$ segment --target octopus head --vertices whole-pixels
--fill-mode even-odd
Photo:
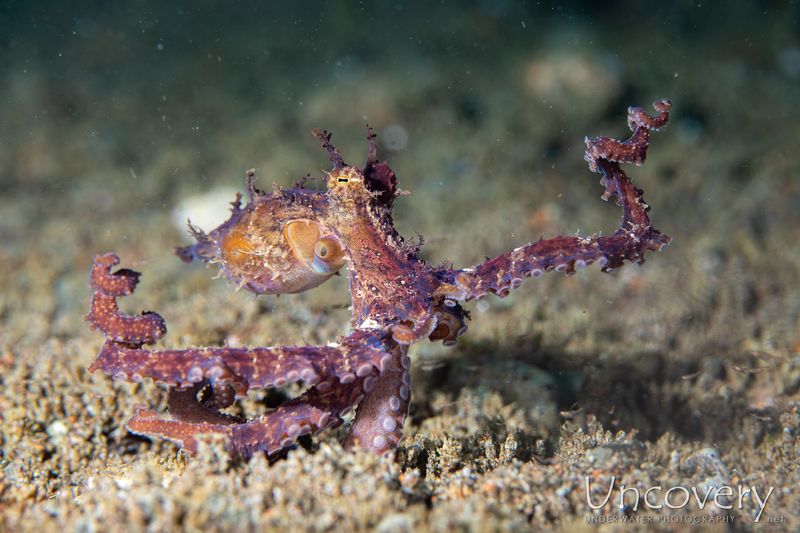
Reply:
[[[333,198],[344,203],[355,202],[364,205],[371,201],[374,195],[369,188],[371,184],[365,176],[362,170],[348,165],[344,165],[327,173],[328,178],[327,182],[328,194]]]

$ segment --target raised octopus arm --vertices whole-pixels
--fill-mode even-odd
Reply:
[[[347,443],[384,451],[397,444],[409,401],[408,359],[400,346],[388,352],[383,340],[388,334],[379,331],[357,330],[336,345],[253,348],[192,348],[180,350],[148,350],[142,346],[157,341],[167,331],[163,319],[152,311],[133,316],[119,312],[115,298],[133,293],[140,274],[129,269],[110,270],[120,262],[113,253],[95,257],[90,283],[94,291],[92,307],[87,319],[108,338],[90,371],[102,370],[120,380],[141,381],[147,377],[170,387],[168,402],[171,418],[160,418],[154,411],[140,410],[127,426],[132,433],[172,440],[189,452],[196,452],[198,434],[219,433],[228,436],[231,451],[245,455],[261,450],[271,454],[291,445],[298,436],[323,430],[341,423],[343,413],[365,399],[366,410],[360,409]],[[311,387],[303,395],[254,420],[244,421],[218,411],[231,405],[236,397],[244,397],[250,388],[280,387],[300,380]]]
[[[481,297],[489,292],[504,296],[512,289],[520,286],[525,277],[539,277],[552,270],[569,274],[596,261],[605,272],[619,267],[626,261],[643,263],[646,250],[659,251],[672,240],[654,228],[647,213],[649,207],[643,200],[642,190],[635,187],[620,167],[620,163],[642,164],[646,157],[650,131],[663,127],[667,122],[671,105],[670,100],[660,100],[653,104],[658,114],[650,117],[642,108],[632,107],[628,109],[628,124],[633,133],[625,142],[605,137],[586,137],[586,158],[591,170],[602,174],[601,184],[605,187],[603,199],[615,198],[624,211],[618,228],[612,235],[587,237],[561,236],[528,244],[488,260],[474,267],[448,272],[448,279],[437,292],[448,299],[465,300]]]

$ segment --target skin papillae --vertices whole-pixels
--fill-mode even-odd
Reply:
[[[176,250],[184,261],[200,260],[216,264],[237,286],[259,294],[297,293],[317,286],[346,266],[349,272],[352,313],[350,333],[327,345],[243,348],[213,347],[172,350],[145,349],[166,334],[165,321],[155,312],[127,315],[117,307],[117,298],[133,293],[140,274],[128,269],[115,269],[120,259],[111,253],[95,257],[90,279],[93,296],[88,321],[105,335],[106,341],[90,370],[101,370],[121,381],[140,381],[147,378],[168,386],[168,417],[141,408],[126,426],[131,433],[172,440],[189,453],[197,451],[199,434],[225,434],[231,453],[248,456],[260,451],[273,455],[293,445],[299,435],[318,433],[341,424],[346,413],[356,410],[343,444],[382,453],[394,449],[401,438],[410,399],[409,346],[425,338],[451,345],[466,331],[467,316],[460,303],[492,293],[502,298],[528,278],[554,271],[570,274],[595,262],[606,272],[630,262],[643,263],[646,250],[660,251],[671,240],[652,226],[642,194],[622,171],[620,163],[643,164],[651,132],[666,125],[671,104],[667,99],[655,102],[656,116],[649,116],[641,107],[628,109],[628,123],[633,135],[624,142],[605,137],[586,138],[586,158],[592,171],[602,174],[603,199],[615,198],[624,211],[617,230],[609,236],[560,236],[527,244],[470,268],[431,267],[418,257],[418,247],[410,245],[394,230],[391,213],[398,191],[397,178],[387,163],[378,161],[375,135],[368,129],[368,161],[360,168],[346,164],[327,132],[316,132],[334,167],[327,175],[327,191],[305,189],[302,184],[267,194],[254,188],[254,171],[247,174],[249,201],[243,208],[240,194],[232,204],[230,219],[208,234],[192,227],[198,243]],[[306,386],[302,394],[256,419],[240,419],[221,411],[253,389],[280,387],[297,381]]]

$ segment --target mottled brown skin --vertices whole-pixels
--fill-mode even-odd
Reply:
[[[143,409],[126,426],[133,433],[172,440],[189,452],[197,451],[197,435],[215,432],[227,436],[231,452],[247,456],[260,450],[272,455],[292,445],[299,435],[320,432],[343,423],[343,416],[353,408],[358,409],[345,439],[346,446],[367,448],[382,453],[394,448],[400,440],[410,398],[408,346],[426,338],[452,345],[466,330],[466,314],[459,303],[492,292],[502,297],[528,277],[538,277],[551,270],[570,274],[597,261],[605,272],[629,262],[643,263],[646,250],[661,250],[671,239],[653,228],[640,190],[635,188],[619,166],[621,162],[644,163],[650,132],[667,124],[670,102],[664,99],[653,104],[659,114],[651,117],[640,108],[628,109],[631,138],[623,142],[605,137],[587,138],[586,158],[592,170],[603,174],[604,199],[615,197],[624,210],[619,229],[611,236],[561,236],[528,244],[472,267],[458,270],[431,267],[418,258],[418,249],[406,243],[393,227],[391,212],[397,192],[397,178],[386,163],[378,161],[374,134],[369,130],[367,163],[360,168],[347,165],[326,132],[315,132],[332,161],[325,192],[296,187],[267,194],[254,188],[254,171],[248,172],[249,203],[243,208],[239,196],[233,203],[230,219],[208,235],[192,227],[198,243],[176,251],[185,262],[198,259],[217,264],[238,286],[259,294],[298,293],[321,284],[346,265],[349,271],[352,306],[351,334],[325,346],[249,348],[212,347],[154,351],[142,347],[160,339],[167,331],[163,319],[153,311],[134,316],[120,313],[115,298],[133,293],[140,274],[127,269],[111,270],[120,262],[114,253],[95,257],[90,283],[94,292],[88,321],[108,338],[90,371],[102,370],[120,380],[140,381],[146,377],[169,386],[169,419]],[[306,392],[257,419],[243,420],[219,412],[252,389],[279,387],[302,381]]]

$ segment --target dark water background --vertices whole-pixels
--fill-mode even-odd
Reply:
[[[0,10],[0,45],[4,110],[1,120],[5,154],[27,143],[41,143],[40,130],[55,130],[48,141],[57,145],[66,137],[89,137],[82,146],[65,154],[76,161],[59,162],[57,171],[28,174],[6,163],[2,176],[3,187],[63,188],[96,170],[96,151],[122,167],[142,165],[174,146],[188,149],[197,168],[187,179],[198,179],[201,172],[213,180],[233,167],[264,161],[281,147],[266,143],[237,155],[218,146],[220,136],[257,137],[269,128],[288,143],[312,145],[306,131],[318,126],[340,130],[350,144],[361,134],[351,126],[391,118],[412,133],[407,161],[418,159],[414,152],[436,141],[437,125],[473,138],[497,117],[506,120],[505,133],[535,129],[524,120],[554,125],[546,149],[573,145],[573,127],[585,131],[601,119],[617,117],[628,104],[642,104],[665,95],[675,100],[677,120],[701,142],[718,137],[735,142],[744,136],[754,155],[768,142],[767,127],[774,137],[797,121],[797,86],[800,75],[800,7],[794,2],[528,2],[496,1],[432,2],[329,2],[228,4],[211,2],[177,3],[150,2],[110,3],[4,2]],[[589,73],[578,79],[536,83],[529,78],[570,77],[555,65],[577,58]],[[277,174],[305,172],[306,160],[291,165],[271,163]],[[530,73],[531,63],[544,58],[545,73]],[[721,172],[706,179],[725,180],[732,177]],[[745,169],[735,178],[747,180],[752,172]],[[502,142],[527,142],[515,137]]]

